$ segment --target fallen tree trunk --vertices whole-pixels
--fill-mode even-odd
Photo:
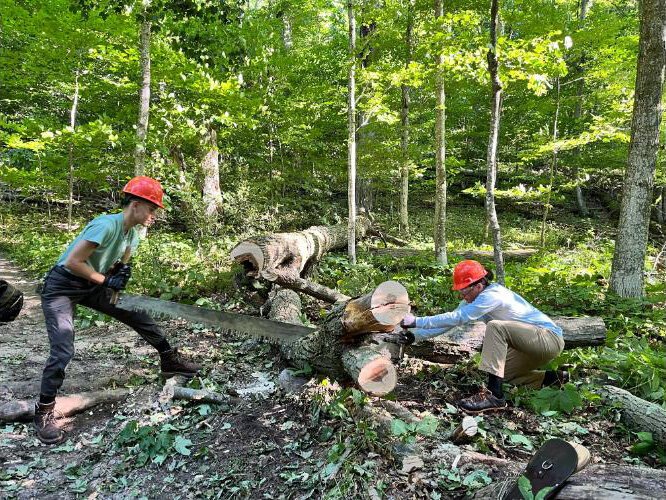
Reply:
[[[473,322],[456,327],[437,337],[415,344],[406,347],[405,354],[437,363],[455,363],[481,350],[485,333],[486,324],[482,322]],[[563,329],[563,334],[566,349],[588,346],[604,345],[606,338],[606,328],[602,319],[597,317],[582,317],[578,318],[566,317],[552,317],[553,321]]]
[[[363,390],[373,395],[384,395],[393,390],[397,382],[397,374],[388,350],[374,344],[364,345],[363,342],[370,332],[392,330],[409,310],[408,297],[405,289],[398,283],[389,281],[381,284],[371,293],[348,302],[337,304],[316,332],[301,339],[295,343],[281,346],[282,355],[291,362],[298,366],[308,365],[318,372],[325,374],[341,381],[351,378]],[[269,318],[293,324],[300,324],[300,314],[301,304],[299,296],[292,290],[280,288],[272,292]]]
[[[608,385],[604,385],[600,392],[607,401],[621,405],[622,418],[629,426],[638,431],[650,432],[653,436],[654,441],[663,447],[666,447],[666,411],[661,406],[638,397],[623,389]]]
[[[307,272],[327,251],[346,247],[348,241],[346,223],[334,226],[314,226],[300,232],[278,233],[248,239],[238,244],[231,252],[231,258],[243,266],[247,275],[255,277],[266,271],[274,271],[291,270],[300,276]],[[359,217],[356,222],[357,234],[357,239],[362,238],[371,226],[370,220],[364,217]]]
[[[126,389],[115,389],[76,394],[56,398],[55,414],[58,416],[70,416],[87,410],[97,405],[104,403],[111,403],[121,401],[125,399],[130,391]],[[29,421],[33,419],[35,408],[35,400],[15,400],[0,405],[0,422]]]
[[[431,250],[425,250],[410,248],[371,248],[370,252],[375,255],[386,255],[398,259],[403,259],[416,257],[423,258],[432,258],[434,261],[434,255]],[[450,255],[458,258],[493,261],[493,251],[471,250],[466,251],[453,251]],[[508,260],[522,261],[526,260],[537,252],[537,249],[528,248],[524,249],[506,250],[503,253]]]

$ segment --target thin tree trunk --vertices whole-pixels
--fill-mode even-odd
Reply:
[[[445,106],[445,89],[443,72],[444,56],[440,52],[437,56],[437,87],[436,122],[435,129],[436,151],[436,195],[434,243],[436,260],[443,265],[447,265],[446,232],[446,208],[447,186],[445,156],[446,152],[445,145],[445,119],[446,115]],[[443,18],[443,0],[435,0],[435,18]]]
[[[151,31],[151,23],[148,11],[150,4],[150,0],[143,0],[143,18],[140,30],[140,60],[142,75],[142,80],[140,92],[139,114],[138,118],[136,136],[137,140],[135,152],[135,175],[145,175],[146,141],[149,118],[151,71],[150,47]]]
[[[640,35],[634,103],[628,159],[623,191],[619,222],[610,281],[610,289],[622,297],[639,297],[643,295],[643,281],[651,204],[659,142],[659,133],[662,110],[662,95],[666,65],[666,0],[643,0],[640,4]]]
[[[549,175],[549,183],[543,210],[543,215],[540,239],[540,242],[542,249],[545,245],[545,237],[546,225],[550,208],[551,199],[555,173],[557,162],[558,149],[556,143],[558,136],[558,123],[560,104],[560,79],[558,75],[556,79],[556,106],[553,124],[553,153]]]
[[[494,257],[496,269],[496,279],[500,284],[504,284],[504,265],[501,244],[501,234],[495,206],[494,193],[497,171],[497,156],[498,140],[501,114],[502,88],[499,76],[499,68],[497,54],[497,30],[499,15],[499,0],[491,0],[490,48],[487,55],[489,71],[492,84],[490,133],[487,154],[486,210],[488,223],[493,235]]]
[[[354,12],[354,4],[353,0],[348,0],[347,5],[348,9],[349,29],[349,66],[348,93],[348,257],[351,264],[356,264],[356,256],[355,237],[356,229],[355,225],[356,221],[356,114],[355,91],[356,51],[356,24]]]
[[[581,187],[581,182],[579,170],[577,162],[580,155],[580,148],[576,147],[573,152],[574,156],[574,166],[573,177],[576,184],[575,189],[577,205],[581,215],[588,216],[588,211]],[[584,86],[584,79],[581,75],[577,84],[576,97],[576,102],[574,110],[574,120],[576,124],[582,115],[582,109]],[[586,17],[588,8],[593,0],[581,0],[580,4],[578,20],[580,30]],[[581,58],[583,60],[584,54]],[[581,67],[581,72],[583,71]]]
[[[79,72],[77,68],[75,75],[75,86],[73,100],[70,115],[70,126],[72,130],[72,141],[69,146],[68,162],[69,164],[69,189],[68,212],[68,230],[72,229],[73,194],[74,176],[74,143],[73,145],[79,97]]]
[[[202,162],[202,169],[204,177],[203,189],[202,190],[205,214],[208,218],[217,216],[222,205],[222,194],[220,189],[219,172],[219,154],[216,131],[211,124],[209,125],[205,139],[207,150]]]
[[[403,233],[409,235],[408,199],[409,189],[410,156],[409,155],[409,137],[410,133],[409,124],[410,88],[407,84],[402,84],[401,88],[402,94],[401,125],[402,125],[401,146],[402,157],[401,174],[400,209],[400,228]],[[406,57],[405,62],[405,68],[408,68],[412,57],[413,1],[408,0],[407,11],[407,22],[405,34]]]

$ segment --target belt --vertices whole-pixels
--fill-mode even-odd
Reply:
[[[85,278],[75,275],[69,271],[62,265],[57,265],[52,268],[52,272],[54,272],[70,280],[90,285],[94,284]]]

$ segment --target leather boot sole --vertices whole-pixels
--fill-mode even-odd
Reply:
[[[54,438],[50,439],[42,437],[39,433],[37,433],[37,437],[39,440],[41,442],[49,445],[58,444],[65,440],[65,433],[63,432],[56,438]]]

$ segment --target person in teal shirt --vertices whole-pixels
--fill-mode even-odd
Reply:
[[[89,222],[60,257],[45,279],[41,294],[42,304],[50,346],[50,353],[43,370],[39,400],[36,404],[34,422],[38,438],[46,444],[57,444],[65,438],[65,432],[58,426],[54,412],[57,393],[65,379],[65,371],[74,354],[74,338],[73,317],[76,306],[80,304],[108,315],[128,325],[158,351],[161,361],[161,372],[168,377],[177,374],[192,378],[201,368],[180,354],[177,349],[172,347],[154,320],[147,313],[125,310],[115,307],[113,296],[124,289],[131,276],[130,255],[136,250],[139,240],[137,226],[149,227],[154,223],[157,210],[164,207],[162,187],[157,180],[148,177],[138,176],[130,180],[124,188],[123,209],[121,213],[100,216]]]

